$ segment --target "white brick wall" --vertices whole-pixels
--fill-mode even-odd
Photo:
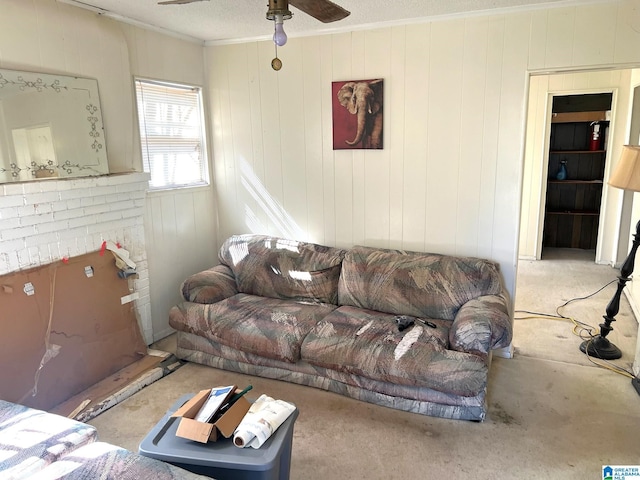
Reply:
[[[153,337],[150,307],[148,266],[146,255],[143,218],[144,204],[149,176],[143,173],[123,174],[61,180],[54,179],[43,181],[0,185],[0,275],[51,263],[66,257],[72,257],[99,250],[103,241],[118,242],[130,252],[132,260],[137,264],[138,277],[130,279],[134,291],[139,293],[139,299],[135,301],[135,308],[141,330],[147,344],[152,343]]]

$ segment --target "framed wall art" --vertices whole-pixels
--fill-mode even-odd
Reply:
[[[333,150],[347,149],[383,149],[383,79],[370,79],[332,82]]]

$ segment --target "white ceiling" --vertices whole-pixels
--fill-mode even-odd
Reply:
[[[94,10],[133,23],[140,23],[176,34],[205,42],[213,43],[268,38],[273,34],[273,24],[265,19],[268,0],[207,0],[181,5],[158,5],[156,0],[57,0],[63,2]],[[352,14],[342,21],[326,24],[320,22],[291,6],[293,18],[284,22],[284,26],[288,36],[294,36],[351,30],[373,26],[423,20],[435,17],[529,8],[593,3],[598,0],[333,0]]]

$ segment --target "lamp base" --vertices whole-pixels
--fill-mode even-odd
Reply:
[[[591,339],[585,341],[580,345],[580,349],[583,353],[587,353],[589,356],[601,359],[610,360],[621,358],[622,354],[621,350],[599,334]]]
[[[636,390],[639,395],[640,395],[640,377],[634,377],[632,380],[632,384]]]

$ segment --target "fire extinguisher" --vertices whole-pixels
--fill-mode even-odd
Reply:
[[[590,142],[589,147],[591,151],[600,150],[600,125],[598,121],[595,121],[590,124],[591,128],[590,137]]]

